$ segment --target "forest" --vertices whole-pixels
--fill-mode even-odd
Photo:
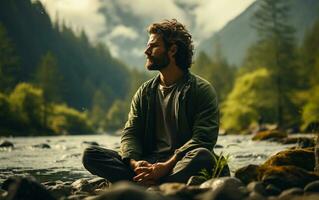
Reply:
[[[118,130],[122,128],[126,120],[130,102],[132,96],[141,83],[149,78],[148,74],[130,68],[119,59],[112,57],[107,46],[101,43],[90,42],[84,30],[73,30],[61,20],[51,21],[42,4],[37,1],[16,0],[14,1],[0,1],[0,135],[40,135],[87,134]],[[191,71],[203,77],[212,83],[217,91],[220,103],[221,117],[221,128],[228,133],[247,133],[262,123],[275,125],[279,128],[296,132],[316,132],[319,128],[319,18],[307,32],[301,44],[296,43],[294,34],[296,27],[292,27],[287,21],[289,17],[289,2],[282,0],[262,0],[262,5],[256,12],[251,20],[251,24],[258,33],[259,40],[248,49],[244,62],[239,66],[231,66],[223,56],[219,45],[215,46],[216,52],[212,55],[202,52],[198,53],[194,61]]]

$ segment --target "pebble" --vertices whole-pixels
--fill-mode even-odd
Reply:
[[[306,185],[304,189],[305,192],[318,192],[319,194],[319,180],[315,181],[314,181]]]
[[[1,147],[6,148],[11,148],[9,147],[13,148],[14,146],[14,144],[12,142],[5,140],[1,142],[0,145],[0,149]]]
[[[33,145],[32,147],[36,148],[49,149],[52,147],[48,144],[44,143],[41,144]]]
[[[262,182],[256,181],[254,181],[250,183],[247,186],[247,190],[250,192],[254,192],[258,193],[262,195],[266,195],[266,191],[264,186]]]

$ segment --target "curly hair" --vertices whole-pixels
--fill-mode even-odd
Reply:
[[[188,31],[184,25],[179,22],[175,19],[171,19],[173,20],[165,20],[157,23],[153,23],[149,26],[147,30],[149,34],[159,34],[162,36],[166,50],[170,47],[175,44],[177,47],[177,51],[175,55],[176,65],[180,67],[183,71],[186,71],[191,67],[194,47],[191,34]]]

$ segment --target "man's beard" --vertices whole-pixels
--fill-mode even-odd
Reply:
[[[146,66],[148,70],[160,70],[168,66],[169,62],[170,62],[169,59],[167,52],[164,52],[164,53],[158,56],[148,56],[148,61],[146,62]]]

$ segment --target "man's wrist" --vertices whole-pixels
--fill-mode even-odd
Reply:
[[[134,170],[136,167],[136,163],[137,161],[133,159],[129,159],[129,164],[132,170]]]

